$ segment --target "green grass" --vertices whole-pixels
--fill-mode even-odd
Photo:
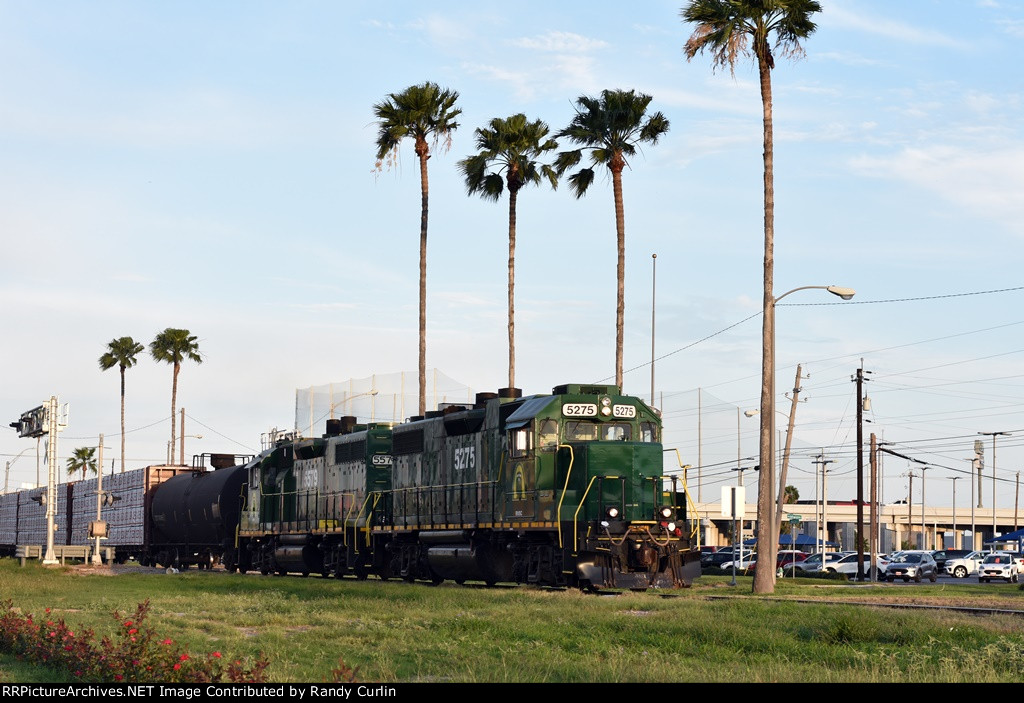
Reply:
[[[83,575],[70,568],[49,568],[0,559],[0,598],[10,598],[21,610],[39,614],[49,607],[53,616],[101,634],[116,630],[112,611],[131,612],[145,598],[151,601],[149,621],[159,633],[199,654],[218,650],[231,657],[264,655],[270,660],[269,679],[278,682],[325,682],[342,659],[364,682],[779,682],[798,681],[831,682],[1024,682],[1024,615],[989,616],[833,605],[813,601],[824,598],[877,603],[884,600],[978,604],[1024,611],[1024,593],[1015,586],[965,584],[906,586],[854,585],[797,579],[779,580],[773,598],[752,596],[749,576],[728,587],[729,577],[704,576],[692,590],[667,592],[676,597],[631,593],[609,597],[523,588],[497,589],[289,577],[268,577],[207,572]],[[0,656],[0,680],[7,682],[58,681],[58,675]]]

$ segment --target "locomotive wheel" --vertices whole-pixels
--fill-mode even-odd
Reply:
[[[361,581],[366,580],[368,576],[368,572],[365,566],[361,564],[356,564],[353,568],[356,578]]]
[[[262,567],[264,568],[261,568],[260,573],[265,576],[270,574],[270,569],[266,567]]]

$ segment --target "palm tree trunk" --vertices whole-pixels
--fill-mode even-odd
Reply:
[[[617,235],[617,290],[616,313],[616,332],[615,381],[621,392],[623,385],[623,354],[624,332],[624,285],[625,263],[625,234],[624,211],[621,174],[624,167],[624,161],[620,152],[613,157],[610,169],[612,173]]]
[[[171,430],[170,453],[170,465],[174,465],[175,461],[176,416],[176,398],[177,380],[180,367],[180,363],[175,362],[173,366],[172,400],[171,403],[171,417],[172,425]]]
[[[125,469],[125,380],[126,366],[120,364],[121,386],[121,453],[121,472],[123,473]]]
[[[419,415],[424,417],[426,408],[426,267],[427,245],[428,207],[428,178],[427,161],[429,157],[425,143],[421,146],[418,142],[416,150],[420,161],[421,183],[421,219],[420,242],[419,275],[419,339],[418,362],[419,390]]]
[[[774,326],[773,263],[774,210],[773,165],[772,103],[769,56],[758,50],[758,62],[763,112],[764,170],[764,277],[762,343],[763,348],[759,455],[761,468],[758,484],[758,509],[757,548],[764,556],[764,563],[770,568],[756,569],[753,586],[753,593],[774,593],[776,556],[778,537],[774,534],[774,472],[769,469],[774,463],[772,430],[774,419],[773,401],[774,389]]]
[[[509,225],[508,280],[508,325],[509,359],[508,388],[515,388],[515,354],[514,331],[514,269],[516,238],[516,208],[518,188],[509,187]]]

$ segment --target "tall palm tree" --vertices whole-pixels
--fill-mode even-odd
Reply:
[[[713,68],[728,67],[732,72],[740,55],[753,56],[758,68],[763,115],[764,203],[764,265],[761,408],[773,408],[774,332],[773,254],[774,224],[773,143],[771,71],[774,67],[774,56],[800,55],[803,51],[800,42],[817,29],[810,16],[822,10],[817,0],[692,0],[681,12],[683,21],[697,25],[683,48],[688,60],[707,50],[711,56]],[[768,470],[759,473],[758,511],[758,546],[772,550],[768,557],[774,559],[777,543],[773,536],[775,521],[772,517],[774,502],[774,478]],[[762,414],[760,429],[760,466],[772,466],[771,432],[772,413]],[[774,573],[767,569],[756,573],[753,586],[754,593],[770,593],[774,591]]]
[[[174,446],[176,435],[176,400],[178,376],[180,369],[181,363],[187,359],[199,364],[203,362],[200,355],[197,337],[190,334],[190,330],[184,329],[166,328],[163,332],[159,333],[150,344],[150,351],[153,358],[157,361],[165,362],[173,365],[173,376],[171,406],[171,424],[170,465],[175,463]]]
[[[98,359],[101,370],[108,370],[116,366],[120,368],[121,422],[121,473],[125,471],[125,378],[126,370],[134,366],[137,362],[137,355],[145,351],[145,345],[136,342],[132,337],[128,336],[111,340],[107,346],[107,351]]]
[[[84,479],[88,470],[95,474],[97,473],[97,463],[94,455],[95,451],[95,447],[81,447],[74,450],[72,456],[68,458],[66,466],[69,477],[80,470]]]
[[[452,133],[459,126],[455,119],[462,111],[454,106],[459,94],[455,91],[440,88],[436,83],[427,82],[406,88],[403,92],[390,94],[381,102],[374,105],[373,110],[378,123],[377,152],[377,167],[381,169],[386,159],[389,166],[394,164],[401,140],[408,138],[413,139],[415,152],[419,160],[421,185],[420,249],[419,267],[419,415],[424,415],[426,408],[426,255],[429,195],[427,161],[431,155],[431,145],[435,148],[442,143],[445,150],[450,148]]]
[[[599,97],[582,96],[577,99],[576,114],[569,126],[556,134],[557,138],[567,138],[582,148],[559,153],[555,165],[559,177],[568,169],[578,166],[583,157],[583,149],[589,149],[592,167],[580,169],[568,178],[571,191],[578,199],[584,195],[594,179],[594,167],[606,166],[612,177],[617,237],[616,366],[615,381],[621,390],[623,382],[625,231],[621,176],[623,170],[642,143],[656,144],[659,138],[669,130],[669,121],[660,111],[649,115],[646,111],[653,97],[630,90],[603,90]]]
[[[508,292],[509,388],[515,388],[514,298],[517,197],[523,186],[530,184],[538,185],[546,178],[553,189],[557,189],[558,175],[550,165],[540,163],[537,159],[557,148],[557,141],[547,138],[549,127],[540,120],[529,122],[523,113],[504,118],[493,118],[488,127],[475,129],[477,153],[459,162],[458,167],[463,174],[469,195],[478,194],[485,199],[497,201],[507,185],[509,196],[508,235],[509,244],[508,265]]]

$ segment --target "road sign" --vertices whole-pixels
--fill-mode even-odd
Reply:
[[[803,518],[801,515],[795,514],[787,514],[787,519],[790,523],[794,523],[794,524],[802,522]]]

